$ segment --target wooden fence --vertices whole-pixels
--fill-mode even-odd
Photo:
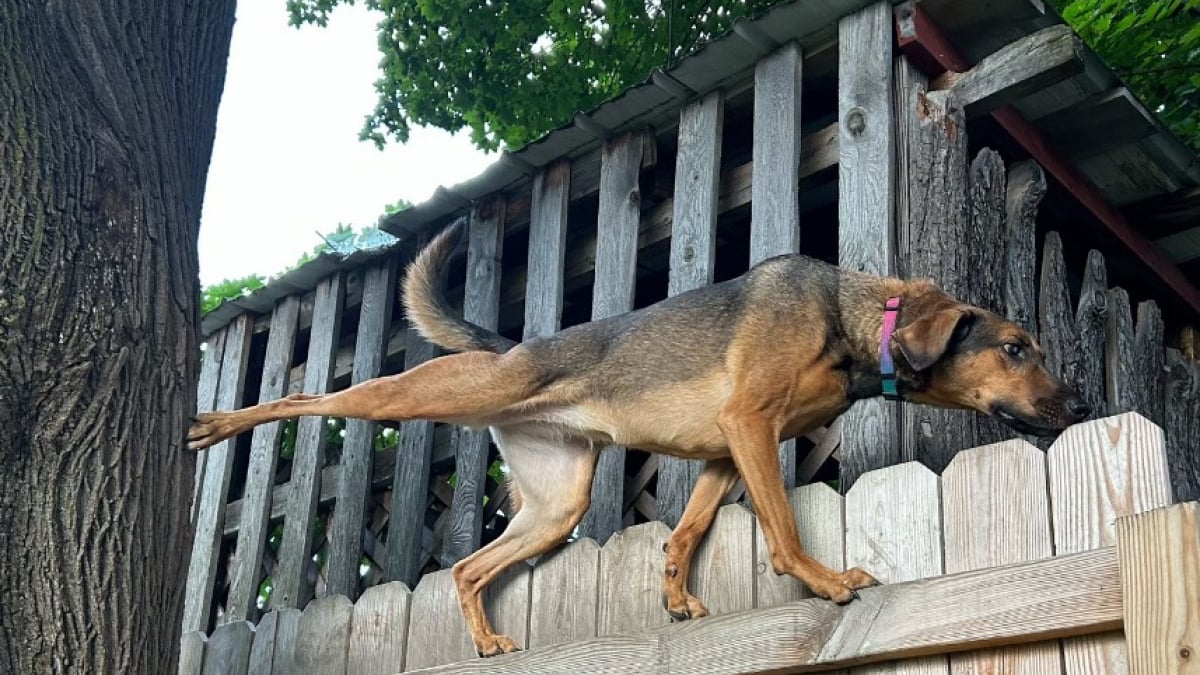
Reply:
[[[489,589],[486,604],[495,625],[530,651],[481,661],[474,655],[448,571],[426,575],[412,592],[400,581],[370,588],[355,604],[340,594],[318,599],[305,608],[270,611],[255,627],[241,620],[220,626],[207,641],[201,632],[185,635],[185,673],[301,673],[383,675],[455,664],[429,672],[523,673],[528,672],[757,672],[780,669],[829,670],[856,663],[920,656],[892,666],[855,672],[1167,673],[1129,667],[1145,650],[1130,653],[1121,630],[1134,611],[1154,611],[1152,596],[1141,584],[1150,584],[1170,542],[1155,541],[1151,550],[1121,550],[1118,576],[1118,523],[1121,518],[1169,506],[1172,499],[1162,430],[1132,412],[1075,426],[1046,452],[1018,439],[959,453],[939,476],[914,461],[866,473],[844,497],[820,482],[792,490],[791,499],[806,548],[828,566],[862,566],[885,583],[844,608],[816,599],[800,603],[808,592],[794,580],[774,574],[756,518],[740,503],[722,507],[694,565],[690,587],[715,616],[670,627],[660,599],[667,527],[658,521],[627,528],[601,546],[591,539],[577,540],[529,565],[519,565]],[[1162,624],[1146,624],[1182,651],[1200,630],[1193,622],[1183,637]],[[1191,587],[1174,605],[1195,612],[1200,600]],[[1185,569],[1171,570],[1172,579],[1200,574],[1193,558]],[[1171,663],[1189,661],[1175,652]]]

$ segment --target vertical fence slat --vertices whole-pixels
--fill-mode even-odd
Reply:
[[[1135,383],[1138,377],[1136,370],[1134,347],[1134,327],[1128,293],[1123,288],[1113,288],[1108,290],[1107,301],[1107,309],[1106,341],[1104,355],[1108,415],[1114,415],[1125,412],[1136,410],[1139,399]]]
[[[600,551],[597,634],[601,636],[622,633],[633,633],[668,622],[668,616],[662,605],[662,577],[665,561],[663,546],[670,536],[670,530],[661,522],[653,521],[625,529],[612,538]]]
[[[845,525],[842,495],[823,483],[812,483],[789,491],[789,502],[798,527],[801,544],[806,553],[831,569],[840,570],[845,566]],[[761,526],[756,519],[754,556],[756,581],[755,600],[757,607],[769,607],[813,596],[811,591],[797,580],[788,575],[776,575]]]
[[[860,566],[883,583],[894,583],[935,576],[942,574],[942,524],[938,477],[918,462],[909,462],[864,474],[845,497],[846,539],[846,567]],[[851,671],[858,674],[903,672],[915,675],[945,675],[949,671],[944,654],[894,663],[862,667]]]
[[[391,582],[366,589],[353,607],[352,624],[349,641],[347,671],[348,675],[393,675],[404,670],[406,639],[410,617],[411,593],[406,585],[400,582]]]
[[[272,611],[263,615],[255,629],[253,643],[250,650],[248,672],[255,674],[271,675],[275,651],[275,642],[279,612]]]
[[[1076,313],[1076,323],[1079,334],[1080,353],[1090,355],[1082,360],[1079,384],[1080,392],[1096,415],[1103,416],[1107,407],[1105,389],[1105,366],[1106,332],[1108,308],[1107,295],[1107,272],[1103,256],[1098,250],[1090,250],[1080,292],[1080,300]]]
[[[312,564],[313,522],[316,515],[321,473],[325,461],[326,427],[325,417],[300,417],[297,426],[288,504],[284,511],[284,529],[273,579],[274,585],[270,603],[272,608],[303,607],[312,594],[307,575],[308,566]],[[332,383],[344,300],[344,277],[339,273],[321,281],[317,288],[305,371],[304,392],[310,394],[327,394]]]
[[[567,226],[570,191],[570,161],[560,161],[540,172],[533,180],[525,300],[525,317],[524,338],[550,335],[558,331],[561,323]]]
[[[755,517],[742,504],[729,504],[719,509],[709,530],[696,552],[688,584],[692,593],[703,603],[711,615],[721,614],[754,608],[755,558]]]
[[[206,644],[206,637],[204,633],[199,631],[184,632],[181,638],[181,649],[178,670],[179,675],[201,675],[202,671],[204,652]]]
[[[449,569],[422,576],[418,586],[412,593],[406,651],[406,670],[415,670],[465,660],[478,658],[461,612],[457,591]],[[499,575],[485,590],[483,598],[484,608],[495,630],[510,637],[520,646],[526,646],[528,619],[530,570],[528,565],[520,562]]]
[[[1039,306],[1039,341],[1045,352],[1045,361],[1047,369],[1070,385],[1076,385],[1081,378],[1080,363],[1082,356],[1080,352],[1079,335],[1071,305],[1061,240],[1057,232],[1048,232],[1044,240],[1040,281]]]
[[[203,671],[204,675],[245,675],[252,672],[248,670],[251,649],[255,634],[255,628],[248,621],[234,621],[218,626],[206,645]]]
[[[214,407],[227,332],[223,330],[207,338],[197,391],[197,413],[211,412]],[[201,451],[197,456],[194,478],[191,522],[194,524],[200,503],[199,496],[204,477],[206,451]]]
[[[681,110],[678,137],[679,148],[676,161],[668,295],[672,296],[712,283],[716,249],[717,206],[720,171],[722,131],[724,108],[723,93],[717,91]],[[677,524],[703,466],[703,461],[662,456],[659,461],[656,498],[658,519],[673,527]]]
[[[1047,458],[1056,556],[1116,545],[1115,519],[1169,505],[1171,497],[1161,431],[1134,413],[1114,418],[1094,421],[1068,428],[1047,451]],[[1129,672],[1124,638],[1120,632],[1073,638],[1063,641],[1065,672],[1069,675],[1097,674],[1116,675]]]
[[[271,495],[274,484],[282,427],[282,421],[259,425],[253,431],[250,456],[235,555],[235,561],[226,612],[226,621],[250,619],[256,616],[258,594],[271,507]],[[280,398],[287,387],[300,307],[300,296],[288,296],[277,304],[272,315],[259,398],[263,402]]]
[[[199,498],[199,506],[195,520],[195,530],[186,588],[183,624],[183,631],[207,630],[223,532],[223,518],[233,462],[236,439],[226,439],[202,453],[206,468]],[[227,328],[215,404],[217,410],[233,410],[241,405],[253,326],[252,317],[242,314]]]
[[[276,617],[276,629],[273,637],[271,669],[271,673],[294,673],[298,672],[295,659],[295,653],[301,615],[301,611],[294,607],[271,611]]]
[[[441,560],[443,567],[449,567],[479,549],[483,522],[483,502],[486,492],[490,437],[487,430],[456,428],[454,436],[456,478],[448,525],[444,533]],[[502,244],[504,231],[505,203],[503,199],[495,199],[472,208],[469,230],[466,289],[464,296],[464,319],[485,328],[495,329],[498,323]]]
[[[641,133],[630,132],[605,143],[602,156],[592,319],[602,319],[621,314],[633,309],[635,285],[641,196],[638,182],[645,139]],[[580,526],[580,535],[592,537],[601,545],[622,526],[625,449],[617,446],[608,446],[602,450],[596,467],[591,496],[591,504]]]
[[[885,277],[894,273],[896,255],[894,222],[895,196],[895,119],[892,95],[892,60],[893,26],[890,2],[880,2],[839,20],[839,72],[838,83],[839,145],[839,265]],[[899,462],[898,412],[895,403],[879,398],[857,402],[847,413],[842,428],[840,466],[842,490],[848,489],[863,472]]]
[[[1162,314],[1154,300],[1138,303],[1134,339],[1135,371],[1137,375],[1136,385],[1137,403],[1136,410],[1156,424],[1163,425],[1164,349],[1164,327]]]
[[[1036,217],[1038,208],[1046,190],[1045,176],[1041,167],[1035,160],[1025,160],[1014,164],[1009,168],[1007,192],[1007,237],[1006,314],[1008,319],[1023,327],[1033,335],[1037,335],[1036,314]]]
[[[1164,389],[1164,432],[1171,476],[1171,484],[1176,500],[1181,502],[1200,500],[1200,366],[1190,361],[1179,350],[1167,349],[1165,359],[1167,371]]]
[[[942,475],[942,490],[946,573],[950,574],[1049,557],[1054,553],[1051,538],[1045,459],[1041,451],[1022,440],[1014,440],[961,452],[950,464]],[[1008,672],[1055,674],[1061,672],[1058,642],[1048,642],[1022,646],[980,650],[950,656],[951,673]]]
[[[969,220],[967,234],[968,260],[972,272],[965,301],[1001,315],[1005,315],[1005,289],[1007,268],[1005,256],[1006,190],[1006,172],[1003,160],[997,152],[984,147],[970,164],[968,179],[968,204]],[[977,442],[982,443],[1003,441],[1011,436],[1011,432],[994,417],[976,414]]]
[[[799,200],[798,196],[801,149],[801,106],[802,54],[798,43],[789,43],[757,63],[755,70],[752,153],[752,162],[750,260],[751,266],[775,255],[798,252],[800,244]],[[789,489],[795,486],[796,470],[796,444],[793,439],[780,443],[780,458],[785,487]]]
[[[353,600],[359,593],[359,567],[363,552],[363,521],[373,461],[376,423],[364,420],[348,419],[346,424],[339,468],[333,524],[330,530],[327,575],[327,593],[344,595]],[[352,372],[352,383],[357,384],[379,376],[384,358],[384,351],[390,326],[396,286],[396,268],[394,258],[364,272],[362,297]]]
[[[422,565],[421,544],[425,523],[426,504],[431,460],[434,426],[433,421],[415,420],[402,423],[399,432],[399,441],[393,473],[391,509],[389,519],[385,578],[415,585],[419,578]],[[434,357],[436,350],[435,345],[425,340],[413,327],[406,330],[405,371],[410,370]]]
[[[901,223],[907,230],[908,251],[900,251],[907,259],[907,276],[912,277],[930,277],[952,296],[964,298],[969,290],[971,273],[966,242],[967,144],[964,111],[952,92],[946,91],[925,93],[915,85],[900,106],[910,109],[900,117],[914,126],[903,133],[908,140],[908,213],[901,216]],[[957,451],[975,445],[975,416],[971,412],[907,405],[902,408],[904,440],[903,456],[921,461],[936,472],[944,468]]]
[[[325,675],[343,675],[346,671],[347,658],[353,606],[345,596],[335,595],[315,599],[304,609],[299,622],[295,650],[296,673],[309,673]]]
[[[593,539],[581,539],[542,557],[532,571],[530,615],[529,644],[531,648],[588,639],[597,635],[597,604],[600,548]]]

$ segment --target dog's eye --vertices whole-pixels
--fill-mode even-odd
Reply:
[[[1004,351],[1010,356],[1014,358],[1019,358],[1023,352],[1023,346],[1017,343],[1006,343],[1003,347]]]

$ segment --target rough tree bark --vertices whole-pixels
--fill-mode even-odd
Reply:
[[[195,461],[181,446],[195,401],[198,301],[196,241],[201,205],[233,23],[234,0],[198,3],[101,0],[92,3],[15,0],[0,5],[0,356],[0,673],[167,673],[175,670],[189,534],[189,508]]]

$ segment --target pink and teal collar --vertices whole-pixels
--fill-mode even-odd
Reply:
[[[880,372],[882,381],[882,394],[885,399],[892,400],[899,400],[900,396],[897,389],[897,381],[895,367],[891,347],[893,334],[896,328],[898,315],[901,305],[901,299],[897,297],[892,297],[887,300],[881,334]]]

